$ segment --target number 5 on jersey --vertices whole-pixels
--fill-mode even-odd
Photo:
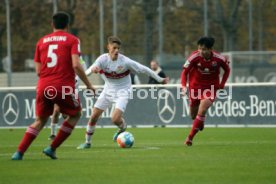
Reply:
[[[52,68],[50,67],[54,67],[57,63],[57,58],[58,60],[56,53],[52,52],[58,48],[58,45],[49,45],[48,50],[48,52],[47,57],[50,58],[51,58],[51,62],[49,62],[47,63],[47,67]]]

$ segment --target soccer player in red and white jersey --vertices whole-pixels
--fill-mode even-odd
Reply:
[[[132,91],[131,88],[131,81],[130,72],[137,73],[143,73],[150,76],[156,80],[160,83],[164,84],[168,83],[169,78],[163,78],[159,76],[153,71],[149,68],[119,53],[121,46],[121,40],[117,37],[111,35],[108,39],[108,46],[107,44],[108,53],[103,54],[97,58],[93,65],[86,70],[86,74],[89,75],[92,73],[100,73],[105,81],[104,88],[102,92],[96,102],[92,111],[92,115],[89,120],[87,124],[86,134],[85,139],[85,143],[79,145],[77,149],[86,149],[91,147],[91,138],[95,131],[95,127],[98,120],[103,112],[115,102],[115,109],[112,115],[112,123],[118,126],[119,130],[114,134],[113,140],[115,141],[119,134],[126,130],[127,125],[123,118],[123,114],[126,109]]]
[[[47,122],[48,118],[53,113],[54,104],[57,104],[60,108],[60,112],[69,116],[64,120],[56,137],[51,144],[51,145],[43,150],[44,154],[52,159],[57,159],[55,151],[70,135],[81,116],[81,105],[79,99],[75,93],[75,74],[77,74],[87,87],[94,92],[95,90],[89,81],[80,63],[80,44],[78,38],[68,33],[69,17],[65,12],[57,12],[52,18],[53,33],[46,35],[39,40],[36,46],[35,58],[34,59],[36,66],[36,71],[39,78],[36,91],[36,117],[35,122],[28,127],[19,145],[17,151],[12,155],[12,160],[22,160],[25,152],[42,129]]]
[[[198,50],[194,51],[188,58],[184,65],[181,76],[182,90],[184,95],[187,90],[187,79],[189,82],[189,91],[190,113],[193,123],[192,128],[188,136],[185,141],[186,146],[192,146],[192,141],[197,132],[204,130],[204,123],[206,114],[209,107],[211,106],[215,99],[217,90],[223,89],[227,80],[229,76],[230,70],[228,63],[225,57],[218,53],[212,50],[212,48],[215,42],[214,38],[210,37],[202,37],[197,41]],[[225,71],[220,82],[220,71],[221,68]]]

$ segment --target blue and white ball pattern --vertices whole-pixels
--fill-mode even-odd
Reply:
[[[119,135],[117,139],[117,142],[120,147],[125,148],[129,148],[133,146],[134,142],[134,136],[129,132],[124,132],[120,134]]]

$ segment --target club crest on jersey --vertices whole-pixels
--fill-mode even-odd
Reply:
[[[211,65],[213,66],[211,67],[216,67],[217,66],[217,62],[216,61],[212,61]]]
[[[124,68],[123,66],[118,66],[116,71],[119,72],[120,72],[125,69]]]
[[[209,68],[204,68],[204,72],[207,73],[209,72]]]

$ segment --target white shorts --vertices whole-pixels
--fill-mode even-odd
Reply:
[[[114,103],[115,103],[115,108],[119,109],[123,112],[124,112],[128,103],[129,97],[129,96],[116,97],[108,95],[105,93],[101,93],[94,106],[95,107],[99,109],[104,110],[104,111]]]

